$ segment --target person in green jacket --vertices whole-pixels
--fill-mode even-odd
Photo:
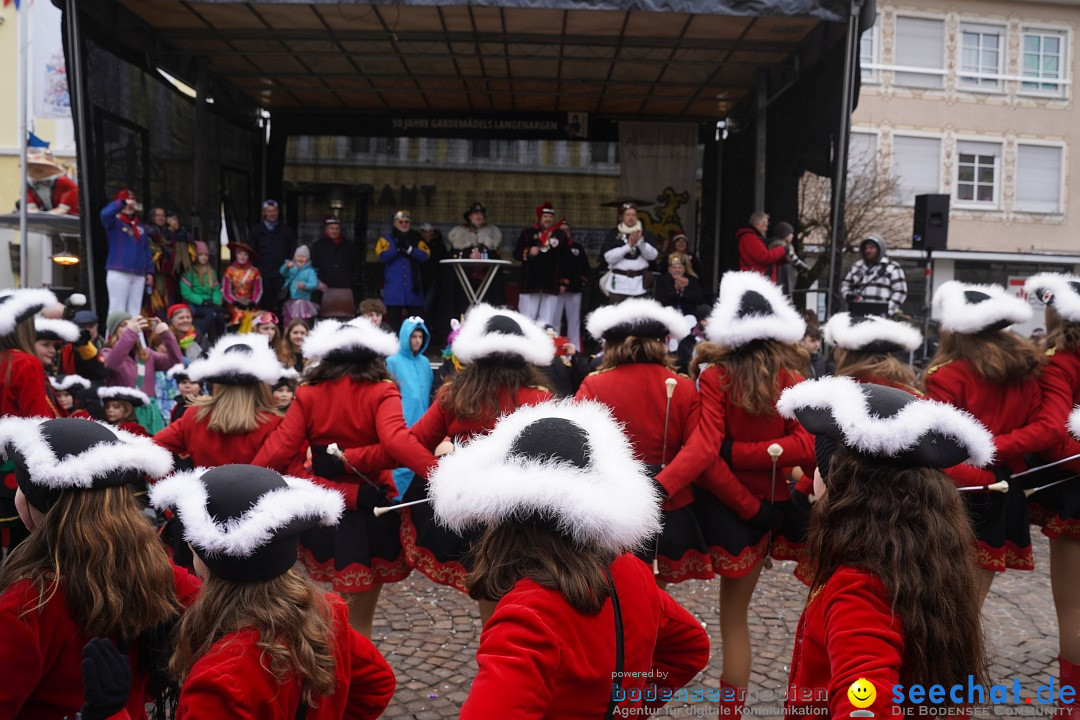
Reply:
[[[183,299],[192,306],[196,325],[201,333],[211,342],[217,339],[224,330],[224,312],[220,285],[215,270],[209,263],[210,256],[208,247],[204,241],[196,241],[196,265],[181,276],[180,290]]]

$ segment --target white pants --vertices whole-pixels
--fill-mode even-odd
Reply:
[[[547,324],[555,327],[558,296],[544,293],[523,293],[519,295],[518,310],[522,314],[541,325]]]
[[[567,292],[557,296],[554,327],[559,330],[564,312],[566,316],[567,330],[566,336],[580,352],[581,348],[580,326],[581,322],[581,309],[582,295],[579,291],[575,293]]]
[[[141,314],[144,293],[146,286],[146,275],[130,273],[114,270],[107,270],[106,281],[109,299],[108,314],[116,312],[126,312],[136,317]]]

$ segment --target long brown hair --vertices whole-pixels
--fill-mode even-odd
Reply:
[[[191,400],[191,406],[196,408],[196,422],[206,422],[209,430],[225,434],[235,434],[252,432],[273,415],[281,415],[275,404],[272,392],[265,383],[259,382],[247,385],[229,385],[214,383],[210,395],[200,395]]]
[[[182,684],[196,661],[207,653],[216,642],[229,635],[247,629],[257,631],[259,638],[256,645],[262,650],[261,662],[281,683],[293,674],[301,680],[303,701],[316,708],[318,699],[331,694],[335,688],[335,660],[332,640],[334,633],[329,608],[323,595],[307,578],[291,569],[278,577],[262,582],[236,583],[210,575],[204,579],[198,598],[186,611],[177,629],[175,650],[168,666]]]
[[[639,363],[658,364],[675,371],[675,364],[664,343],[658,339],[633,336],[629,336],[621,340],[604,342],[603,356],[599,370],[608,370],[624,364]]]
[[[1045,320],[1047,328],[1046,347],[1061,351],[1070,351],[1074,352],[1080,349],[1080,323],[1070,322],[1061,317],[1051,306],[1047,306],[1045,313]]]
[[[371,383],[385,381],[394,381],[387,368],[384,357],[374,357],[368,361],[358,362],[340,362],[323,360],[317,364],[308,367],[300,380],[302,385],[314,385],[346,377],[361,383]]]
[[[812,564],[812,592],[821,588],[842,564],[871,573],[882,581],[904,633],[904,662],[909,683],[949,685],[968,682],[968,674],[984,685],[987,671],[984,636],[981,628],[973,534],[964,503],[954,485],[940,470],[926,468],[899,468],[869,464],[844,447],[838,446],[827,474],[829,480],[826,493],[811,514],[806,550]]]
[[[551,523],[545,521],[507,522],[488,527],[478,544],[470,551],[475,564],[466,581],[470,596],[478,600],[497,601],[507,594],[520,579],[528,578],[545,588],[558,590],[572,607],[581,613],[594,614],[601,609],[609,594],[608,568],[615,558],[614,553],[579,545],[550,527]]]
[[[775,415],[775,405],[781,391],[780,373],[782,369],[799,376],[809,362],[809,354],[799,346],[771,340],[761,340],[734,349],[708,342],[698,344],[690,364],[691,377],[696,381],[706,365],[715,365],[725,368],[728,378],[726,388],[733,403],[752,415]]]
[[[510,363],[481,361],[466,366],[458,373],[450,377],[445,386],[446,390],[439,394],[438,401],[444,409],[459,418],[473,419],[485,417],[501,413],[499,398],[504,394],[512,401],[520,390],[527,387],[543,387],[547,380],[536,367],[523,361]]]
[[[0,569],[0,593],[18,581],[26,578],[36,585],[39,596],[37,605],[26,612],[32,612],[43,606],[59,591],[80,630],[86,635],[110,637],[122,644],[131,643],[142,633],[175,617],[179,606],[174,587],[171,563],[151,524],[141,510],[130,486],[91,490],[69,490],[64,492],[25,541],[13,550]]]
[[[839,376],[847,376],[861,380],[882,379],[895,384],[903,385],[922,391],[917,377],[912,368],[892,355],[885,353],[870,353],[845,349],[834,345],[833,355],[836,366],[835,374]]]
[[[1041,360],[1037,347],[1030,341],[1010,331],[999,330],[974,334],[965,334],[942,331],[938,349],[930,363],[930,368],[960,359],[967,360],[982,377],[999,384],[1011,383],[1027,379],[1038,370]]]
[[[295,367],[297,360],[297,353],[293,350],[290,338],[291,332],[294,327],[301,325],[308,329],[308,323],[303,318],[293,318],[286,326],[276,344],[276,352],[279,362],[286,367],[291,368]]]
[[[21,350],[30,354],[35,354],[36,333],[33,316],[30,316],[17,323],[12,332],[6,335],[0,336],[0,350],[10,350],[14,349]]]

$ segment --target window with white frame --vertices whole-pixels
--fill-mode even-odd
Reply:
[[[1001,146],[1001,142],[967,141],[957,141],[956,181],[954,192],[955,199],[958,205],[993,207],[997,206],[999,197]]]
[[[878,64],[879,34],[879,22],[875,21],[872,27],[863,32],[860,38],[860,54],[861,78],[863,82],[872,83],[877,83],[879,79],[878,70],[872,66]]]
[[[898,69],[895,73],[894,85],[927,88],[942,88],[944,72],[944,21],[939,19],[899,16],[896,20],[896,39],[895,62]]]
[[[998,26],[963,23],[960,32],[960,84],[967,88],[976,88],[996,91],[1001,85],[1000,76],[1002,72],[1004,27]]]
[[[849,172],[860,174],[874,173],[876,166],[877,142],[877,134],[872,132],[852,130],[849,141],[848,152],[848,160]]]
[[[1014,209],[1023,212],[1048,213],[1062,213],[1062,175],[1064,150],[1063,146],[1027,144],[1019,143],[1017,147],[1016,186]]]
[[[934,137],[908,136],[893,136],[892,170],[896,180],[893,197],[895,203],[903,205],[913,205],[915,195],[930,193],[938,193],[940,188],[941,148],[941,139]]]
[[[1021,83],[1021,92],[1037,94],[1065,95],[1066,43],[1066,33],[1060,31],[1024,29],[1022,35],[1021,75],[1026,79]]]

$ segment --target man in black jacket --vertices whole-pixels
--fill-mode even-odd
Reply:
[[[263,294],[259,305],[280,315],[280,302],[279,295],[284,281],[279,269],[286,260],[290,260],[297,245],[296,237],[292,229],[280,220],[280,209],[277,200],[267,199],[262,203],[262,218],[260,222],[252,226],[249,232],[248,243],[256,252],[255,264],[262,276]]]
[[[323,235],[311,246],[311,260],[319,279],[319,287],[324,293],[320,316],[351,317],[355,316],[359,302],[366,297],[363,273],[365,260],[360,246],[342,237],[340,220],[331,213],[324,217]]]

